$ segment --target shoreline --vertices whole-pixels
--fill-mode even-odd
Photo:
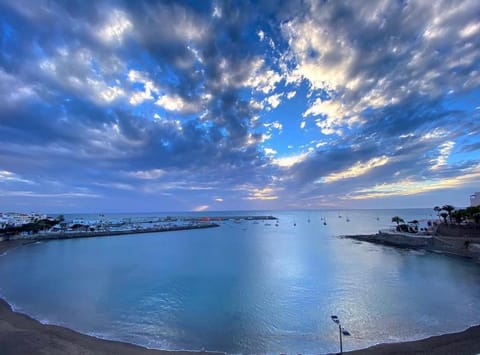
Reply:
[[[155,355],[165,355],[222,354],[218,352],[196,351],[182,351],[149,349],[145,347],[125,342],[103,339],[88,335],[83,334],[69,328],[56,325],[44,324],[25,314],[13,311],[10,305],[0,297],[0,346],[3,355],[32,354],[82,354]]]
[[[473,249],[465,246],[467,241],[469,246],[473,244],[480,244],[480,238],[471,238],[434,236],[428,237],[406,236],[402,234],[388,233],[384,233],[356,235],[345,235],[339,237],[369,243],[383,245],[395,248],[417,250],[424,250],[431,253],[441,254],[447,256],[451,256],[468,258],[475,262],[480,262],[480,248]]]
[[[120,341],[102,339],[81,333],[63,326],[44,324],[25,314],[15,311],[4,299],[0,298],[0,346],[3,355],[7,355],[47,353],[52,355],[61,354],[99,354],[138,355],[184,355],[207,354],[226,354],[221,352],[207,351],[164,350],[150,349],[142,346]],[[349,351],[344,353],[353,355],[402,354],[408,353],[423,354],[476,354],[480,352],[480,324],[459,332],[443,334],[417,340],[394,343],[382,343],[363,349]],[[0,241],[0,255],[11,249],[36,242],[29,240]]]

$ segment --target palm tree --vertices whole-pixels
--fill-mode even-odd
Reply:
[[[447,212],[443,212],[439,214],[441,215],[440,216],[444,219],[444,223],[447,224],[447,219],[446,219],[448,215],[448,214]]]
[[[451,217],[456,220],[454,221],[458,224],[459,224],[468,217],[467,213],[465,209],[461,209],[453,211]]]
[[[436,212],[438,218],[440,218],[440,215],[439,214],[442,209],[443,208],[438,207],[440,206],[435,206],[433,210]]]
[[[455,207],[451,205],[444,205],[442,208],[442,210],[446,211],[448,215],[450,222],[451,224],[452,222],[452,213],[455,209]]]
[[[400,223],[404,223],[405,222],[402,218],[398,216],[394,216],[393,218],[392,216],[392,222],[393,222],[397,223],[397,227]]]

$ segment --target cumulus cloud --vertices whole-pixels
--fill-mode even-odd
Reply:
[[[227,208],[250,208],[257,201],[269,201],[282,208],[297,207],[304,201],[311,207],[340,203],[387,197],[390,189],[393,197],[438,190],[468,188],[478,181],[476,169],[480,115],[477,100],[480,88],[480,65],[478,5],[475,1],[397,2],[291,1],[272,7],[266,3],[247,2],[239,4],[220,2],[196,4],[146,1],[118,3],[103,0],[90,7],[75,3],[14,1],[1,2],[2,24],[0,67],[0,167],[0,180],[9,206],[22,206],[23,199],[41,195],[55,209],[62,198],[68,198],[73,209],[108,208],[108,201],[98,197],[108,195],[120,205],[136,207],[132,201],[142,200],[152,208],[200,209],[215,196],[232,196],[227,200],[213,199]],[[458,171],[464,172],[469,179],[462,179]]]
[[[123,11],[117,9],[110,10],[105,24],[101,25],[96,33],[101,40],[110,43],[121,44],[126,34],[132,30],[132,24],[128,18],[127,14]]]
[[[395,3],[375,2],[346,4],[342,2],[324,3],[312,1],[306,15],[294,18],[282,24],[282,30],[290,45],[291,54],[296,59],[290,74],[290,81],[307,80],[313,93],[324,91],[331,99],[316,99],[306,111],[304,115],[324,115],[331,121],[319,125],[324,133],[341,133],[344,125],[361,124],[366,120],[358,119],[366,109],[378,109],[399,102],[415,92],[428,97],[437,97],[446,93],[451,87],[461,91],[471,86],[477,79],[472,78],[470,70],[475,71],[479,57],[478,49],[465,35],[475,31],[477,21],[474,14],[478,7],[475,3],[466,1],[457,6],[443,1],[432,4],[420,3]]]
[[[175,95],[163,95],[154,103],[168,111],[172,111],[182,113],[193,113],[198,111],[198,107],[195,103],[189,102],[179,96]]]
[[[165,171],[161,169],[151,169],[153,170],[144,171],[140,171],[130,172],[126,174],[128,175],[139,179],[150,180],[155,180],[165,175]]]

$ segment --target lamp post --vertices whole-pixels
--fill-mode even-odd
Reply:
[[[336,315],[332,315],[331,317],[332,321],[338,325],[339,331],[339,336],[340,350],[340,354],[344,353],[343,352],[343,346],[342,339],[342,335],[346,336],[350,336],[351,335],[347,330],[342,327],[339,319]]]

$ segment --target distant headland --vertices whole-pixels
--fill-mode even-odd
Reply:
[[[471,258],[480,262],[480,206],[477,205],[458,209],[451,205],[445,205],[441,207],[437,206],[433,208],[437,215],[436,219],[406,221],[399,216],[393,216],[391,221],[396,224],[395,228],[379,230],[377,234],[359,235],[348,235],[343,237],[379,244],[382,244],[400,248],[417,249],[421,249],[432,252]]]

